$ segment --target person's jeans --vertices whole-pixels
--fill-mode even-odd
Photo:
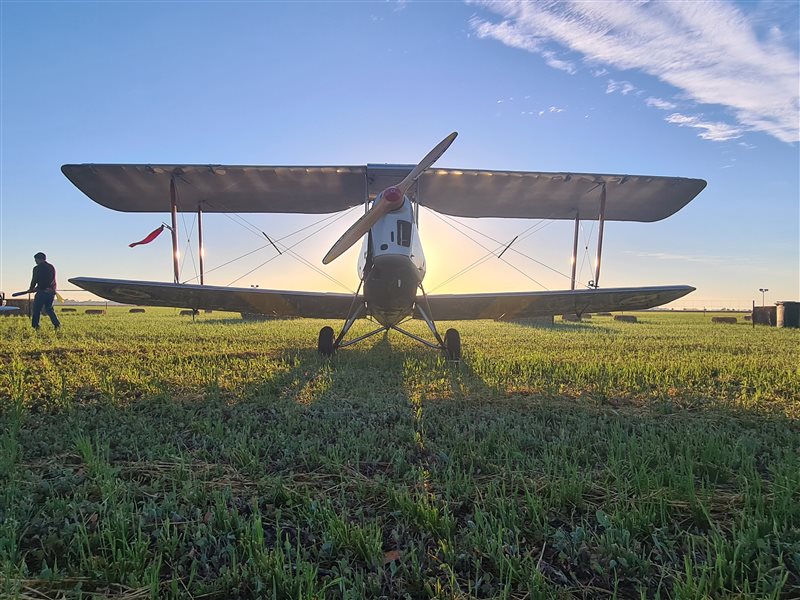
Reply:
[[[32,327],[38,330],[40,315],[43,310],[49,317],[53,325],[57,329],[61,326],[53,307],[53,303],[55,296],[55,292],[41,291],[37,291],[34,297],[32,309]]]

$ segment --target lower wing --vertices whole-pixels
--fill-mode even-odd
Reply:
[[[68,281],[107,300],[128,304],[196,309],[206,309],[267,315],[277,317],[345,318],[353,301],[353,294],[269,290],[256,288],[235,288],[214,286],[77,277]]]
[[[347,318],[353,301],[353,294],[271,290],[256,288],[235,288],[214,286],[77,277],[68,281],[107,300],[128,304],[227,311],[260,314],[277,317]],[[432,317],[441,321],[483,319],[509,320],[569,313],[579,314],[595,312],[648,309],[673,301],[693,291],[692,286],[658,286],[653,287],[596,289],[572,291],[520,292],[440,295],[428,296]]]
[[[428,296],[432,318],[441,321],[456,320],[489,319],[507,320],[565,314],[576,314],[630,310],[640,310],[655,307],[676,300],[695,290],[692,286],[657,286],[652,287],[595,289],[566,291],[523,292],[435,295]]]

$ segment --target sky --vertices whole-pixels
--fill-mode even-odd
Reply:
[[[556,172],[622,173],[702,178],[709,186],[680,212],[658,223],[605,223],[600,287],[689,284],[698,290],[669,306],[677,308],[738,308],[764,301],[800,300],[800,3],[792,2],[354,2],[15,2],[0,1],[0,290],[8,293],[28,288],[35,251],[44,251],[56,268],[63,297],[90,300],[66,280],[76,276],[172,281],[171,244],[166,233],[147,246],[127,247],[163,223],[170,215],[118,213],[91,202],[60,173],[62,163],[349,165],[417,162],[451,130],[460,136],[436,165],[444,167]],[[431,293],[569,289],[573,222],[499,219],[449,219],[423,209],[419,225],[429,268],[424,286]],[[345,291],[357,288],[356,247],[326,267],[320,259],[359,213],[359,209],[338,219],[320,215],[204,215],[206,284],[277,289]],[[180,216],[181,281],[196,282],[198,261],[195,216]],[[592,279],[598,224],[582,222],[578,260],[579,286]],[[280,240],[306,261],[276,251],[252,230],[252,226]],[[520,236],[501,260],[488,254]]]

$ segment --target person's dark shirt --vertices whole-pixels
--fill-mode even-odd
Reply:
[[[37,291],[55,291],[56,287],[56,274],[54,266],[46,262],[42,262],[33,268],[33,272],[30,289]]]

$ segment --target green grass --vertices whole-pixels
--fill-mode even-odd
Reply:
[[[45,323],[37,334],[23,318],[0,318],[0,597],[239,598],[797,598],[800,589],[800,331],[710,323],[710,315],[639,313],[639,324],[617,323],[607,317],[544,328],[488,322],[460,322],[465,358],[459,366],[397,334],[373,338],[324,360],[315,353],[317,331],[326,322],[306,320],[250,323],[218,313],[200,315],[196,322],[169,309],[150,309],[143,315],[112,308],[107,315],[64,314],[58,335]],[[425,336],[424,324],[411,323],[409,329]]]

